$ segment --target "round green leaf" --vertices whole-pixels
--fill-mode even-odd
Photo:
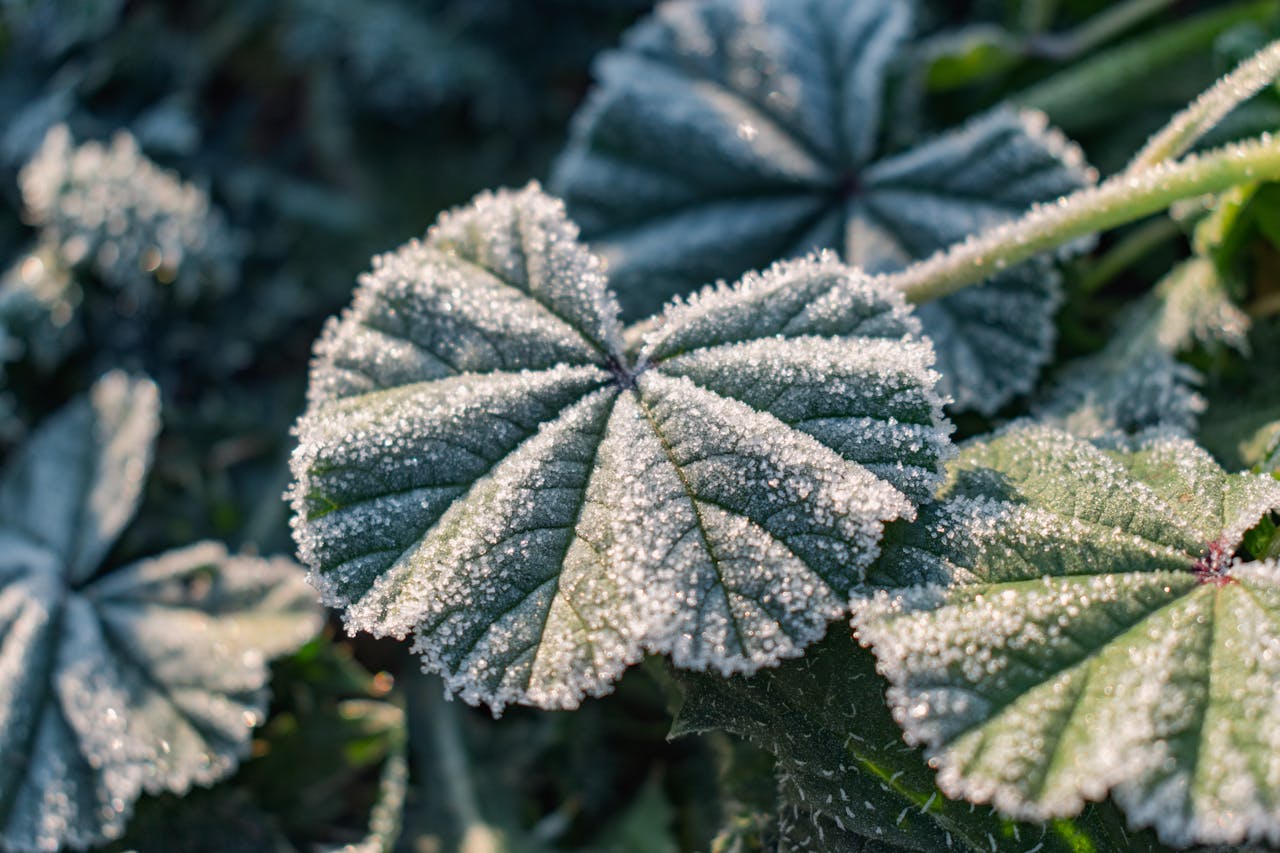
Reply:
[[[151,460],[153,440],[159,429],[159,401],[156,387],[148,381],[137,381],[119,372],[108,374],[95,384],[89,396],[73,402],[57,414],[16,451],[0,483],[0,523],[53,552],[66,568],[69,582],[84,582],[98,567],[103,556],[135,512]]]
[[[348,628],[398,636],[414,632],[425,663],[468,701],[566,707],[608,690],[620,671],[646,651],[669,654],[679,667],[742,673],[798,654],[847,608],[848,593],[877,552],[883,521],[909,516],[937,483],[939,461],[950,450],[927,345],[902,298],[827,256],[787,264],[672,307],[658,318],[637,357],[626,355],[600,261],[581,247],[560,203],[533,188],[480,196],[472,206],[445,215],[424,240],[378,260],[342,318],[331,323],[316,350],[309,409],[299,423],[292,496],[299,550],[328,602],[344,609]]]
[[[856,851],[900,850],[987,853],[994,851],[1036,851],[1040,853],[1123,850],[1136,852],[1162,850],[1151,834],[1124,833],[1118,809],[1112,804],[1095,805],[1077,819],[1043,823],[1013,822],[988,808],[946,798],[940,792],[920,750],[906,747],[884,701],[884,682],[875,672],[875,658],[855,641],[845,625],[837,625],[822,642],[810,647],[803,657],[747,677],[722,678],[712,675],[678,674],[685,698],[672,726],[672,737],[720,729],[746,738],[773,756],[777,783],[776,800],[780,851],[823,850]]]
[[[1246,531],[1280,504],[1280,482],[1266,476],[1227,474],[1192,442],[1163,433],[1149,434],[1128,447],[1092,444],[1044,426],[1020,426],[961,452],[944,501],[892,535],[869,580],[888,587],[855,607],[855,625],[893,685],[889,699],[909,741],[925,744],[944,793],[994,805],[1018,818],[1039,819],[1076,814],[1086,802],[1112,794],[1135,825],[1151,826],[1170,845],[1280,840],[1280,702],[1280,567],[1273,563],[1240,563],[1231,556]]]

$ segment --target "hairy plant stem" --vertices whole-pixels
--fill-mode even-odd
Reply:
[[[1102,107],[1155,77],[1161,70],[1190,56],[1203,55],[1222,32],[1241,23],[1267,21],[1280,9],[1280,4],[1274,0],[1248,0],[1202,13],[1112,48],[1087,61],[1058,73],[1011,97],[1014,103],[1042,110],[1049,115],[1054,124],[1070,132],[1108,114]]]
[[[1193,103],[1170,121],[1161,131],[1154,135],[1130,163],[1128,171],[1135,172],[1181,155],[1222,120],[1233,109],[1256,94],[1280,77],[1280,41],[1273,41],[1219,80]]]
[[[1280,180],[1280,142],[1266,135],[1248,142],[1216,149],[1175,163],[1163,163],[1135,172],[1126,172],[1051,203],[1036,206],[1019,219],[995,227],[955,245],[901,271],[880,278],[903,292],[910,302],[921,303],[944,297],[1031,257],[1099,231],[1132,222],[1163,210],[1179,199],[1220,192],[1242,182],[1256,180]]]

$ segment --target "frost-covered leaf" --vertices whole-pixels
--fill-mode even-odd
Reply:
[[[1280,480],[1251,474],[1229,475],[1192,442],[1166,434],[1149,434],[1125,448],[1094,444],[1042,425],[1020,425],[985,443],[969,445],[953,466],[948,498],[890,536],[869,581],[889,587],[855,608],[855,623],[893,685],[889,700],[910,741],[925,744],[943,790],[1028,819],[1070,815],[1110,792],[1136,826],[1152,826],[1167,844],[1275,842],[1280,838],[1280,702],[1280,565],[1232,560],[1245,531],[1280,504]]]
[[[673,736],[721,729],[744,737],[777,757],[780,850],[917,851],[1036,851],[1051,853],[1085,850],[1150,850],[1157,847],[1149,835],[1126,833],[1113,807],[1099,805],[1077,820],[1051,825],[1017,823],[1000,817],[988,809],[946,799],[939,791],[920,751],[906,747],[883,699],[884,683],[875,671],[874,657],[855,643],[846,627],[835,627],[823,642],[810,648],[802,658],[745,679],[681,674],[686,698],[673,727]]]
[[[1077,151],[1045,126],[1043,116],[1001,108],[905,152],[891,152],[882,143],[887,78],[911,29],[910,3],[826,0],[713,0],[668,3],[627,35],[623,49],[606,54],[596,66],[599,85],[577,120],[572,142],[558,164],[555,182],[587,239],[607,258],[626,316],[637,318],[676,294],[820,247],[840,250],[848,261],[874,272],[898,269],[984,227],[1012,218],[1034,203],[1056,198],[1092,180]],[[920,314],[924,332],[938,343],[938,367],[959,407],[992,412],[1015,394],[1028,391],[1050,352],[1059,281],[1049,262],[1040,259],[961,294],[942,299]]]
[[[50,419],[14,456],[0,482],[0,524],[57,557],[71,583],[82,583],[97,569],[106,551],[134,514],[150,462],[153,440],[159,428],[159,401],[155,387],[149,382],[133,380],[117,372],[98,381],[87,399],[77,400]]]
[[[1197,390],[1202,379],[1197,371],[1177,359],[1178,354],[1196,344],[1224,344],[1241,350],[1248,330],[1248,317],[1234,305],[1219,269],[1207,258],[1195,257],[1175,267],[1143,301],[1133,307],[1104,349],[1067,367],[1049,394],[1038,404],[1038,414],[1085,438],[1117,430],[1131,432],[1157,427],[1172,428],[1187,433],[1193,432],[1206,403]]]
[[[194,784],[208,784],[227,773],[247,747],[249,731],[265,711],[266,658],[294,647],[318,628],[318,614],[300,572],[290,561],[232,557],[218,544],[195,545],[95,577],[99,561],[133,513],[149,461],[151,443],[158,425],[155,388],[151,383],[111,373],[95,386],[88,400],[73,403],[35,433],[0,479],[0,848],[13,851],[81,847],[118,835],[140,791],[185,791]]]
[[[1211,211],[1194,226],[1192,237],[1194,257],[1174,267],[1143,300],[1131,307],[1103,350],[1066,366],[1051,390],[1034,406],[1038,415],[1085,439],[1114,431],[1137,432],[1151,428],[1169,428],[1191,434],[1206,406],[1199,390],[1203,376],[1178,358],[1193,347],[1226,347],[1246,353],[1250,319],[1233,301],[1232,294],[1239,291],[1239,257],[1255,238],[1255,222],[1271,194],[1254,184],[1229,190],[1215,198]]]
[[[1176,354],[1144,345],[1147,341],[1126,335],[1126,330],[1144,325],[1152,317],[1147,312],[1155,308],[1153,300],[1135,308],[1129,322],[1103,350],[1067,367],[1045,400],[1038,403],[1035,410],[1040,417],[1082,437],[1101,436],[1113,431],[1134,432],[1156,427],[1172,429],[1187,433],[1193,430],[1206,403],[1197,390],[1202,377],[1194,368],[1178,360]]]
[[[120,131],[108,146],[92,141],[76,146],[65,124],[49,131],[37,153],[19,174],[22,194],[29,219],[42,230],[42,240],[57,247],[63,263],[91,268],[107,285],[125,292],[136,304],[146,303],[157,284],[173,286],[181,298],[192,301],[205,287],[217,292],[229,289],[236,282],[242,247],[204,191],[159,168],[142,154],[132,136]]]
[[[623,351],[615,305],[599,261],[579,244],[561,206],[535,188],[480,196],[473,206],[444,215],[426,238],[378,259],[343,318],[331,322],[319,344],[293,466],[294,529],[300,552],[329,603],[344,608],[349,629],[400,636],[414,630],[425,663],[468,701],[567,707],[607,690],[620,671],[646,651],[669,654],[679,667],[741,673],[796,655],[847,607],[847,594],[876,554],[883,521],[914,514],[914,503],[929,497],[949,446],[927,345],[902,298],[828,256],[784,264],[667,309],[635,359]]]

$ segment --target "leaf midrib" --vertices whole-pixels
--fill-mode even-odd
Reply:
[[[137,660],[127,648],[126,643],[116,634],[116,630],[99,610],[96,604],[90,600],[89,605],[99,624],[105,645],[115,653],[117,660],[122,661],[137,674],[143,683],[158,693],[175,715],[195,732],[203,743],[217,750],[215,743],[234,748],[235,744],[228,744],[218,733],[207,730],[184,708],[177,702],[170,687],[153,674],[141,661]],[[179,772],[187,783],[198,777],[185,766],[180,766]],[[209,693],[218,693],[200,685],[187,685],[194,689]],[[198,610],[198,608],[178,608],[164,607],[171,610]],[[219,749],[220,757],[226,757],[226,753]],[[148,784],[148,789],[152,791],[152,786]]]
[[[553,564],[560,568],[551,576],[553,587],[549,601],[536,635],[538,640],[523,689],[527,692],[532,684],[538,665],[538,659],[543,648],[542,639],[545,635],[551,613],[560,590],[560,581],[564,572],[566,559],[575,541],[579,538],[577,530],[588,502],[587,497],[592,482],[598,472],[597,464],[600,450],[622,393],[614,392],[605,409],[599,416],[600,429],[593,444],[590,458],[585,465],[586,474],[581,489],[581,496],[572,519],[567,526],[568,532],[561,555]],[[566,596],[566,602],[584,628],[586,624],[570,599]],[[587,639],[587,644],[591,648],[593,663],[595,658],[594,643]],[[584,631],[584,637],[590,637],[590,631]]]
[[[501,464],[538,436],[542,425],[554,422],[566,411],[602,389],[604,384],[589,388],[580,396],[568,402],[556,412],[554,417],[541,421],[530,430],[526,436],[507,452],[493,460],[486,469],[479,473],[455,499],[436,516],[417,528],[417,532],[409,536],[406,547],[377,549],[357,554],[326,570],[322,574],[327,575],[359,557],[393,552],[398,555],[377,573],[384,578],[388,570],[397,564],[423,543],[451,507],[468,499],[479,484],[487,480]],[[455,611],[449,610],[441,614],[442,620]]]

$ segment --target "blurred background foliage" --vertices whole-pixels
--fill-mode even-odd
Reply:
[[[438,213],[485,188],[543,178],[590,83],[591,60],[652,6],[650,0],[144,0],[0,0],[0,457],[34,424],[113,366],[145,371],[162,387],[165,427],[145,504],[113,555],[119,561],[208,537],[271,554],[292,552],[284,503],[291,424],[302,406],[310,347],[326,317],[341,309],[370,257],[422,232]],[[502,719],[442,698],[439,682],[415,672],[402,645],[329,633],[276,667],[273,710],[240,774],[217,789],[142,802],[121,850],[378,850],[392,843],[407,851],[560,850],[761,850],[774,832],[758,806],[772,795],[757,789],[771,759],[724,735],[666,740],[678,696],[661,665],[651,661],[627,674],[616,693],[571,715],[511,709]],[[1201,2],[1194,0],[932,0],[923,3],[916,51],[900,76],[897,104],[922,104],[925,127],[900,122],[891,133],[901,144],[1006,99],[1045,110],[1105,174],[1116,171],[1157,126],[1242,58],[1280,33],[1280,0]],[[1203,438],[1229,465],[1280,467],[1280,385],[1274,368],[1280,339],[1280,196],[1266,187],[1249,198],[1213,255],[1254,324],[1251,364],[1225,347],[1194,346],[1183,359],[1203,373],[1210,410],[1224,415]],[[1121,312],[1189,251],[1195,210],[1182,222],[1166,216],[1119,231],[1069,270],[1069,300],[1060,315],[1059,363],[1101,349]],[[1280,125],[1280,93],[1273,88],[1236,113],[1210,143]],[[977,417],[959,420],[961,436],[992,425]]]

